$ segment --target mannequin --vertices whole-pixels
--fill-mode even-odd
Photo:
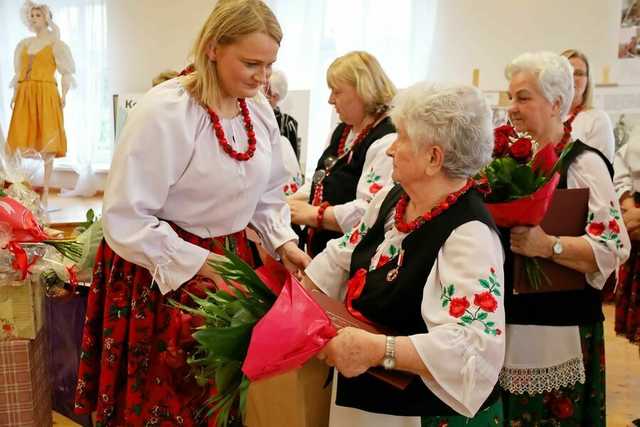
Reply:
[[[75,65],[69,47],[60,40],[59,30],[53,21],[51,11],[47,5],[26,1],[21,12],[21,17],[28,28],[35,33],[35,37],[26,38],[17,45],[14,58],[15,74],[12,84],[14,95],[11,103],[13,110],[7,140],[7,148],[12,153],[19,152],[26,157],[41,157],[44,161],[44,189],[41,201],[46,209],[48,202],[49,183],[52,175],[54,158],[66,156],[67,144],[63,120],[63,111],[68,91],[75,83],[72,75],[75,71]],[[56,70],[61,74],[61,97],[58,91],[57,84],[54,74]]]

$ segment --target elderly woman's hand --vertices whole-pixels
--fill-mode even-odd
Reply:
[[[300,225],[316,226],[317,219],[318,207],[310,205],[306,200],[294,199],[289,198],[287,201],[291,212],[291,219],[292,223]]]
[[[334,366],[340,373],[346,377],[354,377],[360,375],[365,372],[371,367],[379,365],[384,357],[385,345],[385,336],[373,334],[353,327],[346,327],[338,331],[338,335],[332,339],[322,351],[317,356],[320,360],[324,360],[329,366]]]
[[[529,257],[551,257],[553,254],[552,248],[555,241],[553,237],[546,234],[540,226],[531,227],[521,226],[511,228],[511,236],[510,240],[511,246],[511,250],[515,253]]]

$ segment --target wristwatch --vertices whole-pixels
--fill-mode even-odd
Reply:
[[[391,336],[386,336],[385,352],[382,364],[385,370],[391,370],[395,368],[396,364],[396,360],[395,337]]]
[[[553,251],[552,257],[555,256],[561,255],[563,251],[563,245],[562,245],[560,237],[555,237],[555,241],[552,247],[552,253]]]

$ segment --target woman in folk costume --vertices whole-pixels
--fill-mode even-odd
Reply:
[[[589,188],[588,216],[582,236],[548,236],[541,227],[516,227],[504,233],[506,254],[505,275],[506,292],[507,344],[505,364],[499,380],[504,392],[505,418],[513,425],[605,425],[605,364],[601,290],[607,279],[629,256],[630,242],[620,214],[620,209],[611,179],[612,173],[603,154],[579,141],[574,141],[573,149],[564,162],[558,187],[572,189]],[[565,57],[549,52],[525,53],[513,60],[506,70],[511,100],[509,116],[516,129],[528,132],[538,144],[537,154],[549,149],[548,154],[558,153],[571,139],[571,127],[563,123],[574,97],[573,68]],[[513,291],[513,253],[531,257],[541,257],[584,274],[584,290],[518,294]]]
[[[608,115],[605,111],[595,108],[593,104],[593,84],[591,79],[590,66],[586,55],[576,49],[570,49],[563,52],[562,56],[567,57],[573,68],[574,94],[569,115],[567,120],[572,127],[572,139],[578,139],[587,145],[600,151],[611,164],[614,160],[615,142],[612,124]]]
[[[464,426],[485,426],[502,425],[502,411],[497,384],[505,349],[503,291],[503,252],[496,227],[473,183],[473,177],[490,159],[493,148],[491,112],[481,92],[475,88],[464,86],[441,86],[419,83],[400,93],[393,102],[391,117],[398,132],[397,138],[386,152],[393,160],[393,180],[399,184],[387,186],[378,192],[359,223],[343,237],[329,242],[326,249],[311,262],[306,270],[305,286],[319,289],[332,297],[343,300],[352,315],[396,331],[397,337],[372,334],[355,328],[343,328],[319,356],[341,373],[334,378],[330,425],[355,427]],[[379,365],[412,373],[414,377],[405,390],[401,391],[365,373],[368,368]]]
[[[636,128],[631,134],[629,142],[620,149],[616,155],[614,165],[615,172],[614,183],[623,213],[623,218],[632,242],[631,254],[628,260],[621,268],[615,296],[616,302],[615,330],[617,334],[625,335],[630,342],[640,345],[640,259],[638,252],[640,245],[640,129]]]
[[[48,6],[27,1],[22,9],[21,16],[26,26],[37,35],[22,40],[16,47],[14,63],[16,74],[12,82],[15,92],[12,100],[13,110],[6,144],[11,152],[19,151],[25,156],[31,157],[38,154],[44,159],[44,187],[43,201],[46,203],[50,178],[53,170],[53,158],[66,156],[67,146],[62,110],[65,105],[67,92],[75,83],[72,75],[75,71],[75,65],[69,47],[61,41],[58,27],[54,24],[52,14]],[[61,74],[61,97],[58,91],[55,75],[56,70]]]
[[[290,227],[290,214],[281,190],[287,176],[281,161],[279,131],[271,107],[263,97],[255,97],[266,82],[283,34],[273,12],[261,0],[222,0],[217,2],[194,45],[194,72],[156,86],[148,92],[128,118],[115,153],[104,196],[103,217],[105,240],[99,249],[88,304],[76,398],[77,412],[97,411],[97,422],[103,426],[198,425],[195,415],[210,393],[194,381],[186,361],[193,343],[191,334],[198,321],[168,305],[169,299],[190,303],[189,293],[199,294],[219,279],[206,261],[224,246],[250,263],[251,257],[244,230],[250,224],[258,231],[266,248],[292,271],[307,265],[309,257],[297,247],[297,239]]]
[[[307,225],[307,251],[313,255],[320,253],[329,240],[340,237],[358,223],[373,196],[389,181],[392,167],[390,159],[385,155],[385,151],[393,141],[395,130],[387,114],[388,105],[397,91],[375,57],[368,53],[355,51],[334,60],[327,71],[327,82],[331,92],[329,103],[334,106],[341,121],[331,135],[328,146],[320,157],[312,180],[307,179],[305,185],[295,194],[289,197],[293,224]]]

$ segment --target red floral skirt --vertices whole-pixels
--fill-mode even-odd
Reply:
[[[615,333],[626,336],[631,342],[640,344],[640,241],[632,241],[632,247],[630,256],[626,263],[620,268],[619,279],[615,295],[616,306],[615,315]]]
[[[192,306],[192,302],[187,292],[198,295],[205,289],[213,286],[212,281],[197,276],[176,290],[163,296],[156,285],[152,285],[152,277],[148,270],[128,262],[116,254],[103,240],[98,250],[88,302],[81,348],[81,356],[75,402],[75,411],[79,414],[97,411],[97,427],[144,426],[185,426],[206,425],[206,421],[196,416],[208,397],[209,391],[195,382],[186,360],[194,344],[191,334],[200,320],[168,305],[169,298]],[[221,237],[204,239],[173,226],[182,239],[220,254],[222,244],[253,266],[252,255],[244,231]]]

